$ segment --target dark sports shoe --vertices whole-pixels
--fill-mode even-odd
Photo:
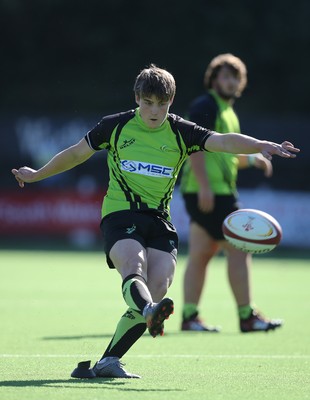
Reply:
[[[245,319],[240,319],[240,329],[242,333],[253,332],[265,331],[274,330],[282,326],[283,322],[282,320],[278,319],[270,320],[261,315],[257,310],[253,310],[249,318]]]
[[[90,367],[91,361],[89,360],[87,361],[83,361],[79,363],[78,364],[71,374],[71,377],[81,379],[92,379],[96,377],[95,373],[93,371]]]
[[[220,328],[212,326],[205,325],[201,319],[197,316],[196,316],[189,319],[185,320],[182,321],[181,330],[184,331],[202,331],[207,332],[216,333],[220,332]]]
[[[151,304],[147,307],[144,314],[146,321],[147,327],[151,336],[155,337],[158,335],[163,336],[164,332],[164,326],[163,324],[164,320],[168,319],[170,315],[174,313],[174,305],[173,300],[169,298],[165,298],[158,303]]]
[[[95,375],[95,377],[106,378],[141,378],[141,376],[127,372],[124,368],[124,364],[121,362],[119,358],[115,357],[114,357],[107,361],[103,360],[96,363],[92,369],[92,370]]]

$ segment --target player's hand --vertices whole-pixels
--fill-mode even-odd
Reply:
[[[269,178],[272,176],[273,172],[273,167],[271,161],[264,157],[262,154],[259,153],[255,155],[254,164],[255,167],[264,171],[264,175]]]
[[[285,141],[281,143],[281,145],[282,149],[286,150],[292,157],[296,157],[296,154],[291,154],[293,153],[291,152],[296,153],[300,152],[300,149],[295,147],[291,142]]]
[[[18,169],[12,169],[12,171],[11,171],[18,183],[21,188],[23,188],[24,187],[24,183],[30,183],[35,181],[35,174],[37,171],[28,167],[25,166]]]
[[[202,189],[201,187],[198,193],[198,206],[201,211],[205,213],[211,212],[213,210],[214,206],[214,195],[212,191],[208,188],[203,187]]]
[[[300,149],[294,147],[294,146],[291,142],[285,141],[283,143],[279,144],[271,142],[265,141],[264,140],[262,147],[261,153],[266,159],[271,160],[272,160],[272,155],[277,155],[281,157],[288,158],[295,158],[296,156],[295,152],[296,153],[300,152]]]

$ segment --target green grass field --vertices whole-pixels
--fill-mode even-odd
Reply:
[[[182,300],[182,278],[186,259],[180,255],[177,273],[169,294],[175,300],[175,314],[166,322],[165,336],[153,339],[146,333],[123,359],[127,370],[142,375],[142,379],[113,379],[75,380],[69,375],[79,361],[91,359],[93,363],[100,357],[109,341],[120,316],[127,309],[121,295],[121,280],[117,273],[106,268],[104,254],[85,252],[4,251],[0,252],[0,307],[1,313],[0,400],[59,400],[134,399],[149,400],[252,399],[293,400],[310,399],[310,265],[307,259],[255,257],[253,267],[253,289],[255,302],[267,315],[285,319],[285,325],[276,332],[248,334],[239,333],[235,307],[227,281],[224,260],[221,256],[212,262],[208,283],[201,306],[201,313],[208,323],[222,325],[221,334],[199,333],[181,333],[179,329]]]

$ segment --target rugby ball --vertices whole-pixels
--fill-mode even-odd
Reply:
[[[282,236],[282,230],[280,225],[277,220],[267,213],[256,209],[240,209],[228,215],[225,219],[222,225],[222,228],[224,236],[228,242],[238,249],[245,252],[254,254],[265,253],[271,251],[280,243]]]

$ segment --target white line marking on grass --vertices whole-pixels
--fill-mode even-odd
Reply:
[[[243,355],[242,354],[230,355],[211,355],[191,354],[193,355],[182,354],[166,355],[168,354],[158,355],[154,355],[150,354],[148,355],[126,355],[126,358],[193,358],[228,359],[310,359],[310,355],[286,355],[282,354],[278,355],[251,355],[247,354]],[[0,354],[0,358],[95,358],[99,355],[94,355],[86,354],[88,355],[76,354],[25,354]]]
[[[167,358],[204,358],[227,359],[242,359],[246,358],[253,359],[257,358],[268,359],[306,359],[310,358],[310,355],[206,355],[196,354],[189,355],[181,354],[177,354],[175,355],[145,355],[127,356],[125,357],[156,358],[164,357]]]

